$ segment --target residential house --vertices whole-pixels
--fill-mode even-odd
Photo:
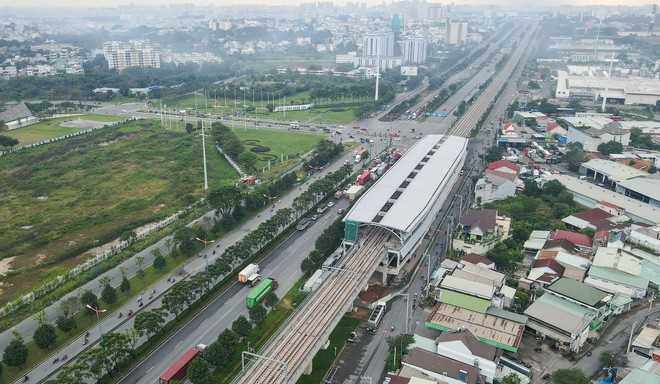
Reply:
[[[557,261],[553,259],[542,259],[534,261],[526,278],[520,279],[518,287],[529,290],[538,287],[544,288],[551,284],[562,277],[566,268]],[[531,285],[535,283],[536,287]]]
[[[496,210],[487,209],[481,210],[468,210],[459,220],[459,224],[456,230],[455,237],[452,243],[453,249],[465,251],[467,253],[475,253],[484,254],[493,248],[497,242],[506,239],[510,237],[509,233],[511,224],[511,219],[505,216],[498,215]]]
[[[563,222],[566,223],[569,228],[574,229],[581,230],[587,228],[591,223],[606,219],[614,216],[609,213],[598,208],[593,208],[585,211],[579,212],[568,216],[562,219]]]
[[[468,364],[427,351],[421,348],[412,348],[403,358],[402,365],[407,368],[417,371],[430,378],[449,384],[486,384],[486,378],[479,373],[479,368],[474,366],[474,364]]]
[[[616,293],[635,299],[645,298],[649,287],[657,289],[660,279],[660,267],[658,260],[618,248],[600,247],[595,254],[592,265],[584,282],[607,292]]]
[[[550,234],[549,239],[565,239],[576,245],[575,246],[579,249],[578,253],[586,255],[591,255],[593,252],[593,239],[586,235],[574,232],[563,230],[556,230],[555,232]]]
[[[504,172],[487,169],[484,173],[483,177],[476,182],[475,189],[475,200],[478,204],[482,204],[507,198],[507,197],[514,196],[517,188],[517,178],[515,173]]]
[[[548,293],[557,296],[574,303],[594,311],[595,315],[591,323],[591,329],[598,329],[602,324],[611,315],[610,304],[614,295],[601,290],[581,282],[566,278],[560,278],[544,290]]]
[[[489,170],[507,173],[517,175],[520,170],[520,167],[507,160],[497,160],[499,161],[492,162],[487,165],[487,169]]]
[[[443,332],[436,340],[438,354],[451,359],[475,366],[479,369],[479,373],[485,377],[487,383],[492,383],[497,376],[499,359],[501,355],[502,350],[488,344],[481,342],[468,328],[461,328],[452,332]]]
[[[638,223],[632,224],[628,232],[627,241],[633,244],[641,245],[649,249],[656,254],[660,254],[660,226],[649,226]]]
[[[565,268],[562,276],[582,282],[591,263],[588,258],[583,257],[560,250],[553,251],[549,250],[542,250],[537,253],[535,259],[538,260],[551,259],[556,261]]]
[[[474,253],[469,253],[459,258],[459,262],[463,264],[469,263],[485,268],[493,270],[495,269],[495,262],[481,255]]]
[[[529,238],[524,244],[523,247],[523,252],[531,254],[536,254],[539,250],[543,249],[544,246],[550,234],[550,231],[533,230]]]

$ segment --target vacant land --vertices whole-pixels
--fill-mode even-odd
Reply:
[[[85,129],[83,126],[70,127],[65,125],[67,121],[115,122],[123,120],[125,117],[119,117],[103,115],[89,114],[74,117],[58,118],[45,120],[41,122],[27,127],[22,128],[2,133],[5,135],[19,139],[19,146],[27,145],[78,132]]]
[[[103,244],[137,227],[167,217],[201,196],[203,192],[203,168],[201,152],[201,138],[197,135],[163,130],[157,121],[143,120],[119,125],[57,142],[4,156],[0,165],[0,259],[16,256],[9,264],[12,271],[2,279],[6,284],[0,288],[0,303],[4,303],[10,295],[16,296],[36,284],[71,268],[84,259],[83,254],[96,243]],[[321,135],[265,130],[237,131],[237,135],[243,140],[257,140],[260,145],[269,147],[273,156],[308,152],[321,139]],[[209,184],[211,189],[236,181],[238,175],[218,154],[211,139],[206,141]]]
[[[297,152],[301,155],[315,147],[315,145],[326,136],[318,134],[299,132],[293,132],[269,129],[256,129],[252,127],[245,128],[241,126],[237,125],[234,130],[237,136],[244,144],[247,149],[257,146],[264,146],[270,148],[269,152],[257,153],[258,161],[255,168],[259,169],[268,165],[268,160],[280,159],[281,155],[285,157],[293,158]]]

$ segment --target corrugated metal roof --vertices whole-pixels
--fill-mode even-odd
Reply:
[[[486,313],[490,302],[487,300],[482,299],[465,294],[460,293],[445,289],[441,293],[438,300],[443,303],[450,304],[459,307],[467,309],[480,313]]]
[[[462,137],[439,135],[427,135],[416,143],[397,163],[366,192],[348,213],[345,219],[365,223],[373,223],[388,202],[392,204],[379,221],[379,225],[409,233],[425,215],[444,188],[451,188],[450,181],[450,172],[457,172],[462,166],[468,140]],[[437,146],[435,152],[426,160],[424,165],[420,167],[425,158]],[[412,179],[408,179],[414,171],[416,174]]]
[[[531,318],[540,320],[540,322],[549,324],[570,334],[576,334],[582,332],[585,328],[589,326],[590,321],[588,317],[594,312],[578,305],[557,297],[551,294],[544,294],[525,310],[524,314]]]
[[[547,289],[585,304],[592,307],[595,307],[609,294],[605,292],[586,284],[567,278],[561,278],[549,286],[548,285]]]
[[[457,277],[451,275],[446,277],[441,284],[441,288],[449,289],[486,299],[490,300],[495,290],[493,286],[475,282],[467,280]]]
[[[588,273],[589,276],[602,280],[618,283],[632,287],[642,289],[647,289],[648,287],[649,281],[641,277],[636,276],[623,272],[614,269],[596,266],[591,266]]]
[[[29,110],[24,102],[20,102],[20,103],[8,109],[0,114],[0,119],[6,123],[17,120],[23,118],[32,116],[31,110]]]

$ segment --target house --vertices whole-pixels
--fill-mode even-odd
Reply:
[[[438,354],[451,359],[475,366],[479,369],[479,374],[484,376],[486,383],[492,383],[497,375],[499,358],[501,357],[502,350],[488,344],[481,342],[468,328],[461,328],[452,332],[443,332],[436,340]]]
[[[524,244],[523,247],[523,252],[528,253],[535,254],[544,247],[550,234],[550,231],[533,230],[529,238]]]
[[[566,252],[562,250],[553,251],[545,250],[541,250],[536,254],[535,259],[538,260],[551,259],[556,261],[564,267],[563,276],[579,281],[583,281],[586,272],[590,265],[590,260],[586,258]]]
[[[481,210],[468,210],[459,220],[459,224],[456,230],[455,237],[452,243],[453,249],[476,253],[484,254],[493,248],[497,242],[509,238],[509,234],[511,223],[511,219],[507,217],[498,215],[496,210],[487,209]]]
[[[567,130],[562,127],[562,126],[555,122],[548,124],[545,128],[547,133],[551,135],[567,136]]]
[[[649,249],[657,254],[660,254],[660,226],[649,226],[638,224],[632,224],[628,232],[627,239],[628,242],[641,245]]]
[[[576,255],[580,254],[580,247],[578,247],[570,241],[562,238],[563,239],[555,239],[547,240],[541,249],[549,251],[557,251],[562,250],[568,253]]]
[[[517,188],[517,178],[515,173],[504,172],[488,169],[484,172],[484,176],[477,181],[475,185],[475,199],[478,203],[483,204],[494,201],[504,199],[510,196],[514,196]]]
[[[33,115],[24,102],[21,102],[16,105],[9,108],[0,114],[0,120],[5,123],[0,127],[0,131],[5,131],[12,130],[37,123],[40,120]]]
[[[650,324],[646,324],[646,325],[637,336],[632,343],[632,350],[642,355],[660,362],[660,330],[657,326]]]
[[[438,381],[449,384],[486,384],[486,378],[479,374],[479,368],[474,366],[474,364],[468,364],[433,353],[420,348],[412,348],[408,354],[403,357],[402,364],[403,366],[423,374],[423,375]]]
[[[497,160],[499,161],[492,162],[487,165],[488,170],[496,171],[513,174],[517,175],[520,170],[520,167],[507,160]]]
[[[463,264],[469,263],[485,268],[493,270],[495,269],[495,262],[481,255],[474,253],[469,253],[459,258],[459,262]]]
[[[556,230],[555,232],[550,234],[549,239],[564,239],[569,241],[575,245],[578,250],[578,254],[591,255],[593,252],[593,239],[586,235],[570,231],[562,230]]]
[[[560,278],[545,289],[547,293],[557,296],[576,304],[594,311],[595,315],[591,323],[591,330],[598,329],[611,313],[610,306],[613,295],[589,285],[581,282],[566,278]]]
[[[502,131],[503,135],[508,136],[514,136],[516,135],[516,131],[512,124],[511,123],[507,123],[502,127]]]
[[[561,219],[570,228],[581,230],[587,228],[591,223],[606,219],[614,216],[609,213],[598,208],[593,208],[585,211],[579,212]]]
[[[555,295],[546,293],[539,298],[526,309],[524,313],[528,318],[527,327],[535,331],[537,335],[555,342],[555,346],[561,350],[578,351],[590,336],[590,325],[592,321],[597,315],[596,311],[567,300]]]
[[[532,265],[526,279],[521,279],[519,283],[519,287],[528,290],[533,289],[532,284],[536,282],[536,286],[545,288],[552,283],[562,277],[566,268],[557,261],[553,259],[543,259],[539,260],[535,260]]]
[[[584,126],[574,126],[573,124],[569,124],[567,139],[568,143],[579,142],[586,151],[595,152],[600,144],[615,141],[622,143],[623,146],[628,146],[630,141],[630,130],[621,128],[617,122],[612,122],[600,128]]]
[[[618,248],[600,247],[595,254],[592,265],[584,282],[607,292],[618,294],[635,299],[645,298],[649,287],[657,288],[660,281],[660,266],[657,259],[638,254]]]

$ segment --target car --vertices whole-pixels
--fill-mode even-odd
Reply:
[[[314,221],[318,219],[319,215],[316,215],[316,214],[312,216],[311,219],[312,220]]]
[[[327,203],[327,207],[329,208],[333,206],[334,204],[335,203],[331,201]]]
[[[351,332],[350,336],[349,334],[348,340],[349,342],[353,342],[355,341],[357,337],[357,333],[355,332]]]
[[[337,214],[343,214],[345,210],[340,208],[340,209],[337,210]]]
[[[412,139],[420,139],[420,136],[412,136]]]

